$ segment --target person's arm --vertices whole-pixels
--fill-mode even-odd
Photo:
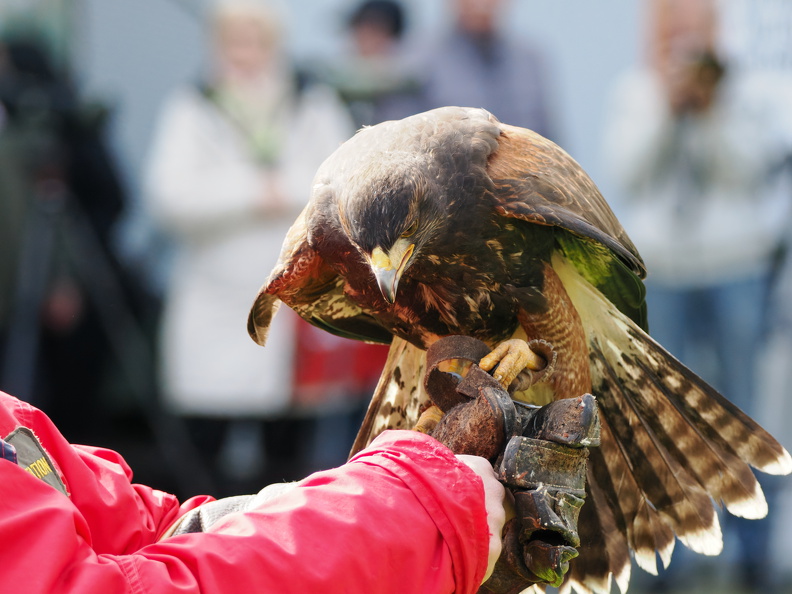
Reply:
[[[147,561],[152,555],[178,558],[180,574],[194,577],[196,585],[212,584],[211,592],[241,591],[402,593],[411,592],[476,592],[487,570],[490,539],[481,478],[447,448],[432,438],[414,431],[394,431],[383,434],[369,447],[342,467],[312,475],[289,490],[249,511],[226,515],[206,532],[177,536],[141,550],[136,562],[142,584],[152,592],[171,592],[153,589],[159,578]]]
[[[0,541],[6,534],[8,511],[16,504],[36,511],[39,507],[62,508],[79,517],[74,523],[79,526],[84,524],[93,548],[99,551],[132,551],[159,538],[176,519],[188,511],[213,499],[208,496],[193,497],[181,504],[175,496],[146,486],[132,483],[132,472],[121,455],[111,450],[69,443],[45,413],[27,403],[0,391],[0,438],[5,439],[24,426],[34,434],[39,454],[18,457],[18,464],[0,465]],[[23,470],[38,455],[45,456],[54,468],[42,467],[36,476],[36,465],[28,471]],[[55,481],[68,496],[64,495],[38,477],[49,473],[46,480],[58,477]],[[41,492],[38,488],[42,483],[49,489]],[[60,496],[50,501],[50,491]],[[40,506],[34,499],[43,496]]]
[[[180,508],[174,497],[135,484],[118,454],[69,446],[42,413],[4,395],[0,428],[5,433],[14,422],[32,428],[64,477],[70,496],[65,495],[10,461],[0,459],[0,536],[6,561],[0,576],[0,592],[20,588],[29,593],[106,593],[141,592],[161,594],[189,591],[218,594],[254,591],[299,592],[474,592],[485,576],[490,538],[481,478],[437,441],[416,432],[389,432],[341,468],[311,475],[283,496],[268,501],[252,511],[227,515],[206,533],[187,534],[155,542],[173,520],[199,500]]]

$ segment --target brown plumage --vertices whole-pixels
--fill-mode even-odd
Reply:
[[[765,500],[749,466],[780,475],[792,471],[790,455],[769,435],[650,338],[646,331],[642,259],[592,181],[572,158],[554,144],[532,132],[500,123],[484,109],[445,108],[362,130],[333,154],[317,172],[311,201],[288,235],[280,259],[250,310],[249,332],[260,344],[280,300],[310,322],[338,335],[393,345],[356,445],[359,449],[385,428],[410,428],[427,402],[421,386],[425,348],[439,337],[451,334],[474,335],[492,346],[512,336],[543,339],[553,343],[559,355],[554,374],[515,398],[538,403],[592,392],[599,400],[602,424],[602,446],[592,451],[588,477],[589,497],[580,518],[581,554],[573,563],[564,590],[609,592],[612,578],[625,590],[630,576],[630,550],[641,567],[655,572],[655,550],[667,565],[676,537],[698,553],[717,554],[723,546],[713,500],[739,516],[760,517],[767,512]]]

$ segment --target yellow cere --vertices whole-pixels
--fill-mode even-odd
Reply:
[[[371,261],[373,265],[377,268],[385,270],[393,270],[393,265],[388,255],[379,247],[375,247],[371,255]]]

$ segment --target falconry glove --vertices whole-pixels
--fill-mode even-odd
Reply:
[[[484,343],[470,337],[454,336],[438,340],[427,352],[427,371],[424,384],[433,404],[444,413],[435,424],[431,414],[422,418],[419,429],[429,433],[456,453],[482,456],[492,463],[500,479],[513,494],[515,515],[507,520],[503,533],[503,551],[492,576],[481,586],[480,593],[508,594],[519,592],[537,582],[557,586],[561,584],[580,543],[577,528],[578,515],[584,501],[588,447],[599,446],[599,420],[595,399],[589,394],[576,398],[556,401],[543,407],[530,406],[513,401],[506,390],[489,374],[480,369],[476,363],[491,350]],[[535,373],[534,377],[522,378],[520,389],[551,372],[554,354],[549,344],[534,340],[531,348],[537,350],[548,362],[546,370]]]

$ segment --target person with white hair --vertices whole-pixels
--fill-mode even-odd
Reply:
[[[287,231],[308,199],[312,177],[322,160],[354,131],[343,104],[328,87],[300,84],[285,51],[284,29],[281,18],[271,5],[253,0],[222,0],[213,6],[210,18],[211,63],[203,83],[179,88],[167,99],[157,126],[145,177],[146,205],[151,217],[174,241],[176,253],[166,291],[161,326],[161,388],[168,409],[187,420],[187,427],[212,465],[219,452],[232,452],[223,456],[215,478],[223,485],[236,478],[262,481],[262,440],[270,433],[275,439],[265,442],[272,447],[288,440],[279,431],[292,394],[296,317],[285,311],[277,317],[268,346],[264,350],[249,339],[245,329],[246,314],[258,289],[259,272],[272,269]],[[249,486],[246,482],[228,486],[232,491]]]

